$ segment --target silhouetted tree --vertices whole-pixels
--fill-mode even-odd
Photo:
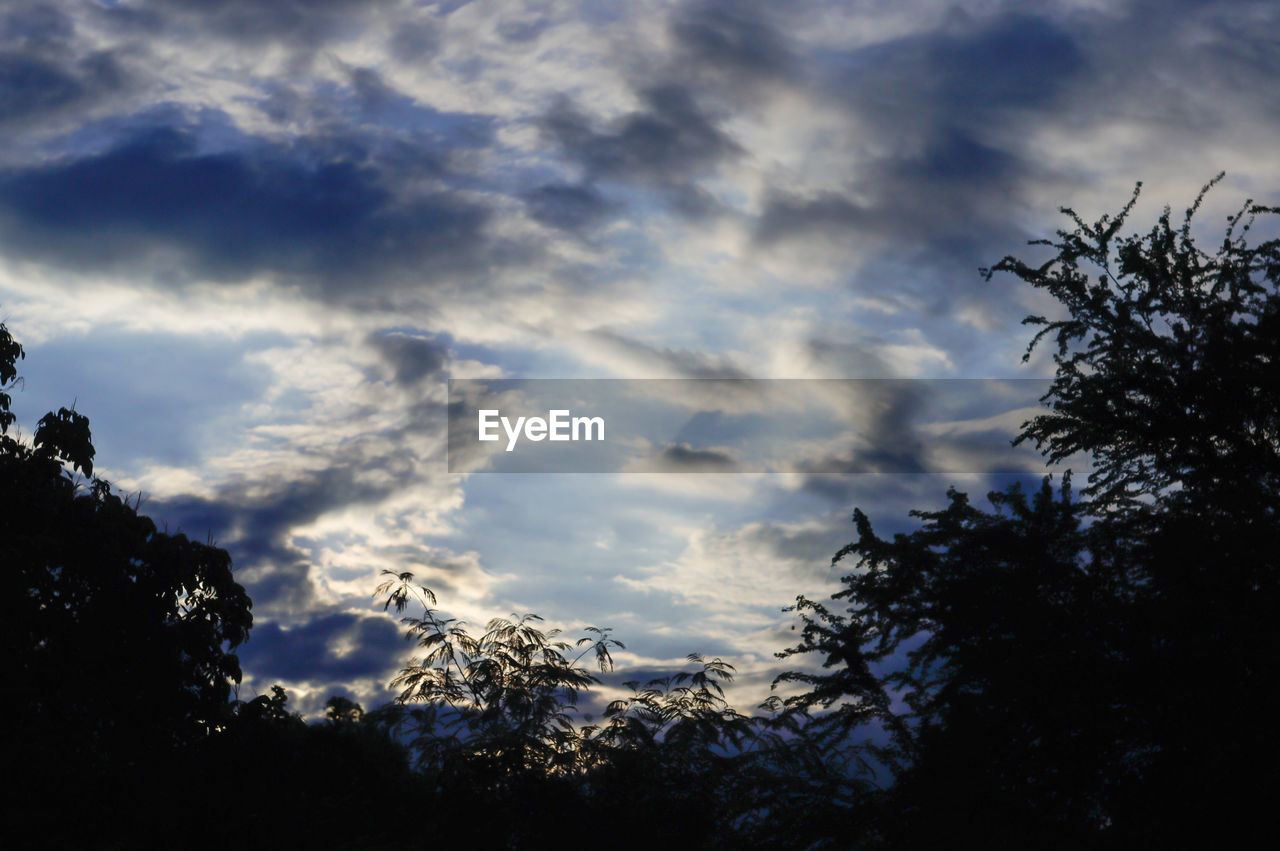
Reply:
[[[1118,236],[1136,202],[1141,183],[1120,213],[1087,224],[1069,207],[1062,210],[1077,225],[1073,231],[1059,231],[1056,240],[1035,240],[1057,254],[1035,268],[1009,255],[984,274],[1006,271],[1053,296],[1069,313],[1064,319],[1029,316],[1023,323],[1042,326],[1029,344],[1024,362],[1045,336],[1055,340],[1057,374],[1044,398],[1051,410],[1026,424],[1016,442],[1032,440],[1054,463],[1080,451],[1091,455],[1096,465],[1085,492],[1095,512],[1130,507],[1139,499],[1153,497],[1194,499],[1225,494],[1261,500],[1261,508],[1273,507],[1280,479],[1280,340],[1280,240],[1271,239],[1250,247],[1246,239],[1259,214],[1280,212],[1248,201],[1229,221],[1224,238],[1213,255],[1196,246],[1192,233],[1193,217],[1220,175],[1203,188],[1176,228],[1167,207],[1149,234]]]
[[[326,702],[326,718],[330,723],[338,725],[358,723],[363,719],[364,711],[360,704],[342,696],[332,696]]]
[[[251,622],[249,598],[233,578],[227,552],[162,531],[92,473],[93,450],[87,417],[65,408],[42,418],[30,444],[9,434],[15,418],[9,407],[23,348],[0,326],[0,421],[0,641],[10,666],[5,675],[6,708],[11,717],[3,732],[11,764],[24,767],[17,794],[5,802],[32,824],[68,798],[81,801],[87,812],[107,820],[137,811],[128,799],[158,784],[176,750],[216,729],[226,717],[231,685],[241,679],[238,659],[231,651],[247,637]],[[57,818],[41,827],[53,832],[73,830],[80,821]]]
[[[733,667],[722,660],[690,655],[692,668],[647,682],[626,683],[633,693],[608,704],[601,724],[577,713],[578,699],[614,668],[610,649],[623,646],[605,629],[588,628],[576,642],[562,641],[557,630],[544,630],[535,615],[493,619],[479,636],[435,609],[435,596],[406,573],[385,572],[389,576],[376,593],[400,613],[413,600],[422,606],[422,616],[402,618],[425,655],[409,662],[392,683],[402,690],[396,705],[365,716],[408,743],[435,807],[445,807],[456,817],[433,836],[490,847],[542,848],[569,825],[584,834],[604,833],[613,847],[636,848],[672,843],[691,848],[790,848],[824,839],[834,809],[846,807],[853,784],[803,733],[793,716],[780,721],[743,715],[729,706],[722,687],[732,679]]]
[[[189,750],[184,765],[183,788],[192,801],[214,801],[230,797],[235,802],[215,824],[204,824],[195,840],[199,847],[282,847],[385,848],[424,847],[428,845],[396,819],[379,817],[391,804],[406,811],[426,809],[430,802],[425,786],[411,773],[406,748],[357,710],[359,705],[343,697],[330,698],[329,721],[309,723],[288,708],[289,694],[277,684],[266,694],[232,704],[229,717],[221,729]]]
[[[857,566],[829,606],[800,597],[795,607],[803,621],[802,643],[780,655],[818,652],[830,673],[792,672],[778,678],[810,687],[787,702],[793,707],[817,712],[814,723],[836,737],[876,727],[888,733],[885,744],[863,746],[894,772],[897,785],[876,818],[847,826],[858,837],[872,826],[890,847],[933,847],[972,829],[975,813],[983,813],[985,840],[1087,843],[1105,826],[1109,778],[1124,778],[1132,724],[1115,698],[1125,693],[1129,647],[1124,625],[1133,583],[1114,571],[1106,533],[1096,525],[1083,526],[1083,505],[1074,501],[1067,481],[1056,496],[1048,480],[1029,500],[1018,485],[989,495],[996,511],[982,511],[953,489],[944,511],[911,513],[922,521],[920,530],[885,540],[877,536],[863,512],[854,513],[860,539],[837,553],[835,563],[856,556]]]
[[[860,537],[834,557],[859,561],[829,605],[798,598],[803,639],[781,655],[820,653],[827,670],[783,675],[808,689],[786,701],[792,709],[818,710],[817,724],[846,735],[881,728],[888,744],[866,747],[894,770],[895,785],[845,831],[848,838],[892,847],[935,847],[969,838],[993,847],[1131,847],[1226,835],[1265,825],[1277,783],[1276,683],[1280,631],[1273,617],[1280,600],[1280,526],[1276,513],[1280,466],[1280,382],[1275,382],[1280,344],[1280,240],[1249,246],[1245,239],[1259,213],[1277,211],[1248,203],[1232,218],[1217,253],[1202,252],[1193,241],[1192,221],[1211,182],[1175,228],[1167,209],[1147,236],[1118,237],[1137,196],[1117,215],[1088,224],[1067,208],[1075,229],[1036,243],[1056,252],[1038,267],[1007,256],[989,272],[1008,271],[1053,295],[1065,309],[1065,319],[1027,318],[1041,327],[1027,354],[1047,335],[1056,341],[1057,375],[1044,399],[1051,410],[1025,424],[1017,440],[1033,440],[1053,462],[1086,452],[1096,464],[1080,500],[1073,499],[1067,477],[1056,499],[1048,481],[1030,501],[1017,486],[988,496],[996,511],[981,511],[955,490],[943,512],[917,512],[919,530],[882,541],[859,510],[853,517]]]
[[[542,631],[537,625],[541,618],[532,614],[490,620],[485,632],[474,637],[462,622],[442,616],[434,607],[435,596],[427,587],[412,585],[412,574],[383,571],[389,577],[374,593],[387,596],[384,607],[402,611],[412,595],[423,607],[423,617],[404,617],[410,635],[426,653],[409,664],[390,685],[401,690],[398,703],[424,705],[432,715],[426,727],[432,742],[441,747],[463,746],[472,761],[486,761],[500,776],[514,776],[528,769],[554,770],[572,762],[578,735],[571,718],[580,692],[599,680],[581,662],[590,654],[601,672],[612,670],[610,647],[623,647],[604,629],[590,628],[574,645],[559,639],[559,630]],[[426,759],[444,757],[445,752],[422,750]]]
[[[1116,238],[1135,201],[1115,216],[1087,225],[1068,209],[1076,229],[1049,242],[1057,256],[1036,269],[1007,257],[991,271],[1008,271],[1059,299],[1069,310],[1066,320],[1027,319],[1043,326],[1031,346],[1047,335],[1055,338],[1058,373],[1045,398],[1052,410],[1025,425],[1020,439],[1034,440],[1053,460],[1081,450],[1096,459],[1088,490],[1089,507],[1111,541],[1123,542],[1113,573],[1127,573],[1137,588],[1124,627],[1137,641],[1128,660],[1128,712],[1141,721],[1128,758],[1141,782],[1123,787],[1113,796],[1111,821],[1141,835],[1184,839],[1198,831],[1217,840],[1232,829],[1259,824],[1280,786],[1280,740],[1274,722],[1280,634],[1274,615],[1280,605],[1280,326],[1280,238],[1247,243],[1259,215],[1280,212],[1248,201],[1228,221],[1225,236],[1212,254],[1199,248],[1192,235],[1193,218],[1220,175],[1204,188],[1175,228],[1167,207],[1148,234]]]

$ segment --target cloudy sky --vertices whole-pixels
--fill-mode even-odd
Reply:
[[[1062,204],[1090,218],[1119,209],[1141,179],[1140,226],[1167,202],[1180,210],[1218,170],[1228,175],[1205,205],[1211,232],[1247,198],[1280,203],[1280,8],[1272,3],[1078,2],[416,2],[412,0],[8,0],[0,17],[0,314],[29,353],[15,407],[28,434],[43,411],[72,403],[91,418],[101,475],[143,498],[143,510],[175,530],[229,548],[256,607],[242,698],[283,682],[310,711],[335,691],[375,704],[408,647],[370,598],[381,569],[411,570],[436,591],[445,611],[473,622],[530,610],[569,630],[608,625],[627,645],[621,679],[669,669],[693,651],[722,656],[741,671],[735,702],[748,707],[765,695],[792,621],[780,610],[799,594],[824,597],[839,581],[829,557],[851,537],[850,510],[860,504],[883,530],[905,529],[909,508],[939,506],[949,484],[981,494],[1000,481],[972,464],[876,468],[850,462],[854,448],[928,453],[940,426],[917,423],[911,398],[828,398],[803,435],[836,462],[812,473],[707,475],[449,473],[447,378],[1027,378],[1052,374],[1042,357],[1022,365],[1025,314],[1053,312],[1038,293],[976,271],[1063,225]],[[1017,429],[1017,404],[966,411],[949,433]],[[700,459],[693,421],[673,445]]]

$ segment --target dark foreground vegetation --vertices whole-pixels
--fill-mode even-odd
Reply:
[[[1131,207],[1091,224],[1065,210],[1075,227],[1043,242],[1042,266],[1007,258],[994,267],[1050,294],[1062,315],[1030,318],[1059,367],[1041,414],[1021,431],[1055,462],[1083,452],[1095,467],[1078,493],[1067,474],[1029,494],[1016,487],[988,495],[989,511],[953,490],[944,510],[917,513],[918,529],[885,540],[855,511],[857,539],[834,557],[851,568],[842,591],[826,602],[797,598],[798,642],[778,655],[824,664],[780,676],[785,691],[750,716],[732,709],[722,693],[732,666],[692,655],[687,672],[633,687],[592,722],[574,707],[611,667],[616,640],[603,629],[570,641],[531,617],[494,620],[480,633],[447,618],[409,574],[389,575],[377,595],[403,619],[420,652],[394,682],[400,700],[373,711],[334,697],[323,720],[308,725],[290,711],[282,688],[246,702],[229,700],[241,673],[234,651],[251,629],[250,603],[223,550],[163,532],[93,475],[88,420],[68,409],[46,416],[29,442],[13,438],[9,396],[0,392],[0,624],[6,653],[4,755],[17,790],[3,799],[3,831],[10,847],[418,847],[535,848],[569,845],[706,848],[1141,848],[1271,833],[1279,779],[1280,609],[1280,240],[1247,241],[1256,214],[1278,212],[1245,204],[1212,254],[1197,248],[1190,227],[1200,199],[1179,223],[1166,212],[1147,234],[1119,236]],[[13,387],[22,350],[0,325],[0,391]]]

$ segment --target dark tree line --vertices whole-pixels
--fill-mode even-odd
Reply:
[[[290,713],[283,688],[247,701],[229,700],[241,673],[233,650],[249,636],[250,604],[224,550],[161,531],[94,474],[88,420],[71,409],[46,416],[29,442],[12,437],[10,403],[22,349],[0,324],[0,634],[15,665],[5,678],[4,749],[22,790],[5,799],[3,817],[11,841],[38,847],[135,847],[178,836],[183,847],[250,846],[538,848],[575,842],[702,848],[1158,847],[1269,831],[1279,785],[1276,735],[1280,526],[1276,513],[1280,483],[1280,240],[1247,241],[1258,215],[1279,211],[1245,204],[1212,254],[1198,248],[1191,232],[1204,192],[1176,225],[1167,209],[1148,233],[1120,236],[1134,205],[1091,223],[1064,209],[1074,227],[1038,243],[1051,257],[1037,266],[1008,256],[986,273],[1007,272],[1054,297],[1061,314],[1025,320],[1039,328],[1027,351],[1050,344],[1058,373],[1043,400],[1048,409],[1020,431],[1052,461],[1091,458],[1089,481],[1076,491],[1069,472],[1029,493],[1017,485],[988,495],[989,509],[952,489],[942,510],[915,512],[917,529],[885,539],[855,510],[856,539],[833,558],[851,569],[831,601],[798,598],[799,642],[778,655],[824,664],[780,676],[782,691],[751,715],[734,710],[724,694],[733,666],[692,654],[687,671],[634,684],[594,719],[579,705],[613,668],[611,632],[594,628],[572,641],[531,615],[493,619],[480,631],[447,617],[409,573],[389,574],[376,595],[401,617],[419,653],[392,682],[400,698],[372,711],[335,696],[317,724]]]

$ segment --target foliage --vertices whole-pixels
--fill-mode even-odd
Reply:
[[[918,530],[882,540],[861,511],[854,513],[860,539],[839,551],[834,562],[857,557],[857,568],[842,579],[845,587],[832,598],[844,611],[800,597],[795,607],[803,624],[801,644],[779,654],[819,653],[828,673],[788,672],[778,679],[809,687],[786,701],[789,707],[821,711],[815,722],[833,734],[850,735],[873,724],[888,733],[885,744],[864,743],[876,759],[894,770],[899,797],[911,793],[933,840],[942,841],[978,807],[998,816],[1007,830],[1029,830],[1031,825],[1065,836],[1080,828],[1083,842],[1099,817],[1100,777],[1126,773],[1126,718],[1110,699],[1124,689],[1129,648],[1124,605],[1137,589],[1115,569],[1104,530],[1082,524],[1085,505],[1073,500],[1068,476],[1056,494],[1047,479],[1029,499],[1019,485],[989,495],[995,511],[983,512],[953,488],[945,510],[911,513],[922,522]]]
[[[740,750],[752,732],[749,719],[729,706],[724,697],[722,682],[727,683],[733,679],[733,667],[719,659],[706,660],[699,654],[689,654],[688,661],[700,666],[700,670],[678,673],[649,681],[642,688],[638,680],[624,683],[633,692],[631,696],[611,702],[605,711],[608,722],[603,728],[588,728],[596,741],[617,747],[646,747],[661,741],[677,750],[693,769],[698,759],[719,746]]]
[[[326,720],[333,725],[357,724],[362,721],[365,713],[363,708],[360,704],[342,696],[333,696],[326,701]]]
[[[484,633],[474,637],[462,622],[442,616],[434,607],[435,595],[424,586],[413,586],[411,573],[383,572],[390,577],[374,593],[387,596],[384,607],[401,613],[412,595],[423,605],[423,617],[405,617],[409,638],[415,639],[426,655],[410,663],[392,683],[392,687],[402,689],[397,702],[427,704],[429,713],[419,713],[420,728],[428,734],[421,752],[425,759],[438,759],[462,742],[475,759],[487,760],[507,774],[533,768],[554,769],[571,763],[577,737],[571,718],[579,693],[599,680],[581,663],[586,656],[592,656],[600,673],[612,670],[610,647],[623,647],[604,629],[590,628],[574,645],[559,638],[559,630],[544,631],[536,625],[542,618],[531,614],[490,620]],[[574,656],[567,655],[576,648],[583,648]]]
[[[1121,847],[1221,836],[1264,823],[1269,797],[1280,788],[1280,739],[1274,731],[1277,631],[1273,614],[1280,602],[1280,528],[1276,515],[1280,466],[1280,402],[1273,376],[1280,337],[1280,241],[1245,242],[1257,214],[1277,211],[1245,203],[1214,255],[1198,249],[1191,224],[1211,182],[1175,228],[1167,209],[1147,236],[1117,236],[1138,195],[1117,215],[1088,224],[1067,208],[1075,229],[1038,242],[1057,253],[1037,267],[1008,256],[988,272],[1008,271],[1057,298],[1066,318],[1027,317],[1039,329],[1026,355],[1046,337],[1055,338],[1057,375],[1044,399],[1051,411],[1026,422],[1017,440],[1031,440],[1054,462],[1085,451],[1096,463],[1087,488],[1075,499],[1067,474],[1056,496],[1048,478],[1030,499],[1018,485],[988,495],[994,511],[982,511],[953,489],[942,511],[912,512],[920,528],[885,541],[860,510],[853,514],[859,537],[832,560],[857,559],[829,604],[798,597],[802,640],[779,656],[819,655],[823,671],[790,671],[777,681],[803,686],[784,707],[809,713],[829,735],[862,736],[864,749],[893,770],[894,784],[860,812],[867,820],[847,834],[860,842],[896,848],[935,847],[969,839],[992,846]]]
[[[183,801],[223,801],[223,816],[201,825],[199,837],[180,827],[185,844],[217,849],[233,846],[266,847],[403,848],[408,838],[412,847],[422,846],[395,820],[375,817],[391,802],[408,807],[428,804],[424,789],[411,772],[405,748],[355,710],[359,705],[340,696],[329,699],[327,706],[338,709],[327,722],[309,723],[288,708],[289,694],[277,684],[269,692],[247,701],[235,701],[221,730],[184,752],[183,770],[171,778],[175,788],[168,793],[177,813],[191,806]]]
[[[396,706],[370,713],[369,721],[408,743],[423,777],[469,827],[460,837],[486,846],[541,847],[547,833],[572,822],[582,829],[610,830],[621,848],[678,841],[689,847],[792,847],[804,835],[817,844],[827,833],[823,813],[850,805],[852,782],[804,735],[795,715],[778,720],[747,716],[730,707],[723,688],[733,679],[733,665],[691,653],[692,669],[624,686],[632,692],[605,705],[600,724],[579,711],[578,701],[614,669],[611,649],[624,647],[605,629],[590,627],[576,642],[565,641],[557,629],[544,630],[535,614],[493,619],[479,636],[435,609],[436,598],[429,589],[413,584],[412,574],[388,572],[376,594],[400,614],[412,600],[422,605],[422,616],[402,618],[423,655],[410,661],[392,683],[401,690]]]
[[[1070,208],[1062,208],[1077,227],[1057,233],[1057,240],[1034,240],[1057,251],[1047,263],[1033,267],[1009,255],[984,274],[1005,271],[1050,294],[1069,311],[1065,319],[1030,316],[1023,323],[1042,326],[1028,345],[1025,361],[1045,336],[1055,339],[1057,375],[1044,399],[1052,410],[1025,424],[1018,441],[1031,440],[1055,462],[1083,450],[1098,462],[1087,491],[1095,510],[1123,507],[1140,498],[1167,495],[1172,487],[1213,491],[1263,486],[1272,499],[1280,482],[1280,383],[1274,380],[1280,357],[1280,240],[1272,239],[1250,247],[1246,239],[1259,214],[1280,212],[1248,201],[1229,221],[1223,240],[1213,255],[1199,248],[1192,237],[1193,218],[1220,175],[1203,188],[1177,227],[1167,207],[1147,235],[1117,236],[1137,201],[1140,184],[1123,210],[1088,225]]]
[[[1047,323],[1033,316],[1058,342],[1058,374],[1047,397],[1053,410],[1025,425],[1022,437],[1038,441],[1053,460],[1078,447],[1098,458],[1090,508],[1110,540],[1124,542],[1115,559],[1138,584],[1123,625],[1132,639],[1125,692],[1111,698],[1137,720],[1128,758],[1141,782],[1116,788],[1109,804],[1114,824],[1148,836],[1223,832],[1224,824],[1255,825],[1280,787],[1280,739],[1273,722],[1280,636],[1274,617],[1280,599],[1280,383],[1274,381],[1280,357],[1280,238],[1247,243],[1259,215],[1280,212],[1248,201],[1230,219],[1214,254],[1198,249],[1192,234],[1193,217],[1220,175],[1203,189],[1175,229],[1167,209],[1147,235],[1114,239],[1132,201],[1118,217],[1086,226],[1072,213],[1076,232],[1058,235],[1056,259],[1036,270],[1009,258],[997,266],[1056,296],[1068,308],[1070,319]],[[1082,260],[1102,273],[1090,284],[1077,266]]]
[[[232,577],[230,558],[224,550],[161,531],[92,472],[93,447],[87,417],[67,408],[43,417],[30,444],[9,433],[15,419],[10,409],[22,348],[0,324],[0,516],[0,641],[13,666],[6,676],[7,706],[13,717],[4,741],[15,763],[33,767],[22,794],[9,805],[37,812],[52,788],[74,796],[80,786],[139,783],[183,745],[200,739],[224,722],[232,683],[240,681],[240,665],[232,650],[246,639],[251,623],[249,598]]]

